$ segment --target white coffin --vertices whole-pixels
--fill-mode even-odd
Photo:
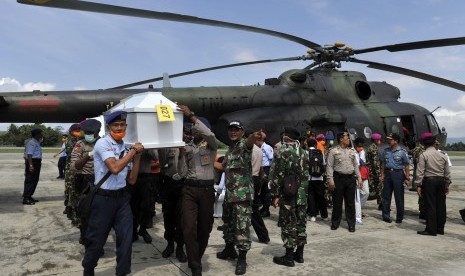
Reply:
[[[122,110],[127,112],[127,116],[126,121],[128,125],[124,139],[125,144],[134,144],[137,142],[141,142],[145,148],[156,148],[181,147],[185,145],[183,141],[183,113],[176,109],[176,104],[163,96],[161,92],[147,92],[143,93],[137,94],[128,97],[120,101],[121,102],[103,114],[105,116],[117,110]],[[160,104],[169,105],[173,111],[174,115],[174,121],[160,122],[157,115],[156,106]]]

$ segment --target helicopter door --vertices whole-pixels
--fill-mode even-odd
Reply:
[[[415,146],[417,133],[416,132],[415,126],[414,115],[404,115],[406,116],[401,116],[401,118],[402,130],[404,135],[403,144],[410,149],[413,149]]]
[[[384,130],[387,135],[391,134],[389,133],[394,133],[398,134],[402,138],[404,137],[402,129],[403,126],[402,125],[401,118],[396,116],[392,116],[394,117],[383,117],[384,126]]]

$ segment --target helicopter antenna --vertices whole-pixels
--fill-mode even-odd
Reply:
[[[440,106],[439,106],[432,111],[429,113],[432,114],[433,113],[440,108],[442,107]]]

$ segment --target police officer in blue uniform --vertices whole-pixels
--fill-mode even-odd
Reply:
[[[126,275],[131,273],[131,262],[133,227],[133,217],[130,205],[130,196],[126,186],[126,182],[133,186],[136,182],[140,163],[140,156],[144,149],[141,143],[137,143],[129,148],[124,145],[123,138],[126,132],[126,113],[122,111],[115,111],[107,116],[105,120],[108,128],[108,134],[103,138],[97,141],[94,148],[94,161],[95,183],[97,183],[110,171],[110,175],[97,191],[92,203],[85,240],[85,252],[82,264],[84,268],[84,275],[94,275],[94,270],[101,255],[109,233],[112,228],[116,231],[116,275]]]
[[[405,182],[408,187],[410,183],[410,176],[409,159],[406,151],[399,146],[400,136],[394,132],[386,137],[390,144],[390,146],[384,150],[381,158],[381,176],[379,180],[383,182],[382,197],[382,213],[383,221],[389,223],[393,222],[390,216],[390,208],[392,195],[393,191],[397,210],[396,223],[402,223],[404,216],[404,188],[403,183]]]
[[[36,189],[39,179],[41,168],[42,153],[42,149],[40,144],[43,139],[42,132],[40,128],[34,128],[31,132],[32,139],[27,142],[25,148],[25,176],[23,198],[23,204],[28,205],[33,205],[39,201],[32,197]]]

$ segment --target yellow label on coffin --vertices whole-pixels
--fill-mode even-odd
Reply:
[[[170,105],[156,105],[156,110],[158,117],[158,121],[160,122],[175,121],[175,119],[173,111]]]

